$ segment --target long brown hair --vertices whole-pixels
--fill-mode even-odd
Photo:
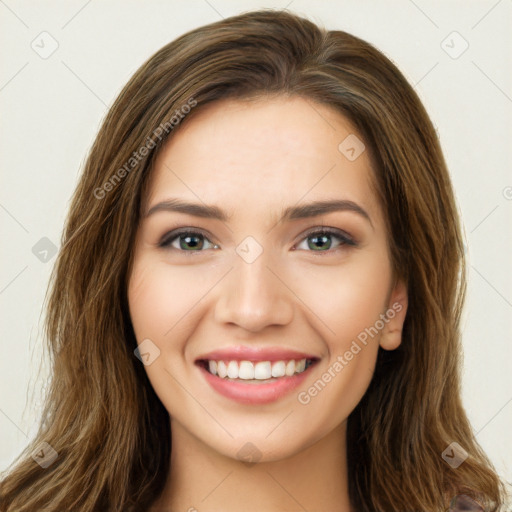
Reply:
[[[349,492],[352,505],[358,512],[383,511],[444,511],[457,493],[473,495],[489,511],[498,511],[505,500],[505,490],[491,464],[475,440],[460,399],[460,318],[465,290],[464,250],[459,219],[449,176],[436,133],[418,96],[392,62],[368,43],[343,31],[325,31],[306,19],[284,12],[262,10],[239,15],[188,32],[158,51],[134,74],[111,108],[92,147],[72,201],[59,252],[49,285],[45,333],[52,364],[52,378],[38,435],[5,473],[0,488],[0,511],[145,511],[162,491],[169,467],[171,440],[168,414],[153,390],[140,361],[134,355],[136,343],[127,305],[127,281],[132,263],[134,239],[151,168],[160,149],[176,129],[204,105],[225,98],[242,99],[272,95],[297,95],[332,107],[353,123],[370,151],[374,167],[376,188],[387,217],[393,268],[408,284],[409,303],[401,347],[393,351],[379,351],[375,374],[368,391],[348,419]],[[441,456],[452,442],[460,443],[469,457],[455,470]],[[45,469],[30,456],[45,441],[59,454]]]

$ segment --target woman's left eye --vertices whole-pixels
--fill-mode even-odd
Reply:
[[[308,233],[306,237],[302,239],[301,243],[294,247],[303,250],[302,244],[306,243],[307,249],[313,252],[330,252],[343,245],[354,246],[358,244],[347,234],[339,230],[331,228],[319,228],[315,231]],[[219,246],[211,242],[204,233],[194,231],[183,231],[171,233],[159,243],[159,247],[166,248],[171,248],[183,252],[203,252],[203,249],[217,249]],[[338,244],[333,248],[333,244],[332,239],[338,239]]]
[[[321,228],[308,234],[301,243],[305,242],[308,248],[315,252],[330,252],[343,245],[354,246],[358,245],[353,239],[343,232],[339,230],[331,228]],[[332,243],[333,238],[339,241],[338,245],[333,248]],[[301,248],[299,243],[296,248]]]

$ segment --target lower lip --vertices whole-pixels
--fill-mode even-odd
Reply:
[[[314,365],[314,363],[302,373],[287,377],[282,377],[267,383],[246,383],[242,381],[231,381],[214,375],[210,373],[203,367],[199,367],[203,375],[212,388],[220,394],[235,401],[246,404],[264,404],[276,401],[289,393],[300,385],[308,375],[309,371]]]

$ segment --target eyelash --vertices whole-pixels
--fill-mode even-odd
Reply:
[[[330,235],[340,240],[340,244],[337,247],[322,251],[307,250],[306,252],[329,254],[346,246],[357,247],[357,243],[348,235],[342,231],[334,228],[320,226],[312,229],[312,230],[306,233],[299,243],[315,235]],[[173,250],[179,252],[188,254],[193,253],[204,252],[204,250],[184,250],[171,247],[171,244],[181,236],[186,235],[198,236],[204,238],[214,245],[209,239],[207,234],[199,229],[193,230],[190,228],[182,228],[182,229],[171,232],[164,236],[158,245],[160,248]]]

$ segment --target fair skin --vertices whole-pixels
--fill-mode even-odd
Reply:
[[[350,512],[346,456],[346,420],[366,391],[373,373],[379,346],[391,351],[399,345],[407,306],[406,286],[393,277],[383,211],[371,186],[372,173],[368,150],[352,161],[338,150],[339,143],[355,131],[344,117],[330,108],[298,97],[277,97],[250,101],[225,100],[207,106],[181,125],[157,158],[151,177],[146,210],[171,197],[204,205],[214,205],[226,212],[225,221],[161,209],[142,219],[138,230],[128,292],[131,318],[138,343],[148,338],[161,351],[151,364],[144,366],[151,384],[170,415],[172,451],[167,485],[151,510],[214,512],[318,510]],[[314,355],[316,362],[308,368],[299,387],[268,403],[243,403],[218,393],[208,382],[195,359],[211,351],[238,346],[262,348],[277,347]],[[333,199],[351,201],[367,214],[347,209],[304,218],[281,219],[284,208]],[[359,335],[378,321],[392,307],[394,313],[354,355],[345,356]],[[236,248],[249,236],[259,243],[248,246],[251,252],[263,250],[250,264]],[[336,235],[309,235],[323,226],[338,229],[356,245],[345,243]],[[177,227],[205,233],[205,237],[194,235],[168,236]],[[254,465],[240,459],[249,446],[257,455]],[[316,391],[307,391],[322,377],[327,384]],[[158,247],[163,238],[169,242],[168,247]]]

